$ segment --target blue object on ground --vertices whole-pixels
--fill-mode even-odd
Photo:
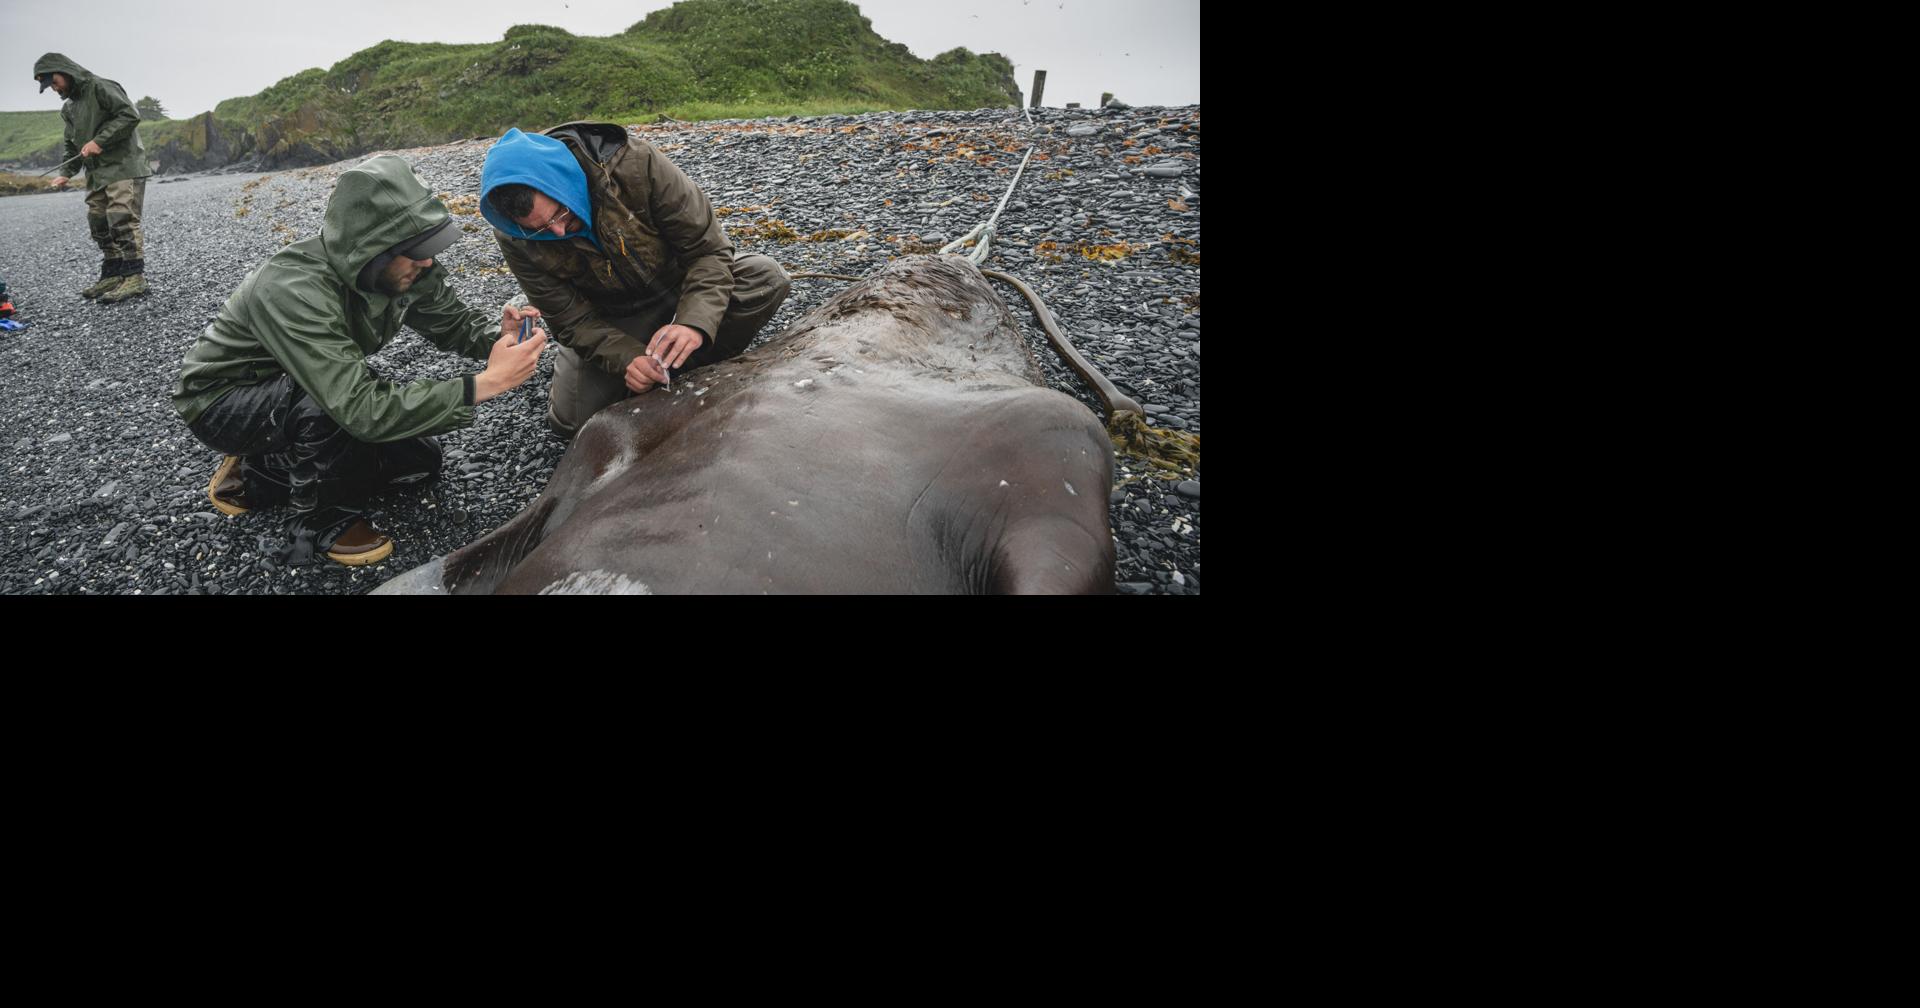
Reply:
[[[0,319],[0,330],[11,331],[16,331],[26,328],[28,324],[9,319]]]

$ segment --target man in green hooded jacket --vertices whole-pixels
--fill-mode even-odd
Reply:
[[[347,566],[379,562],[393,552],[393,543],[360,515],[366,498],[382,491],[433,479],[441,468],[437,434],[472,423],[477,404],[518,386],[533,374],[547,332],[537,328],[521,343],[521,321],[540,316],[538,309],[505,306],[498,320],[462,304],[433,260],[461,233],[443,204],[417,179],[404,158],[380,154],[341,174],[325,212],[321,235],[288,245],[247,276],[188,353],[171,395],[176,412],[203,443],[226,454],[208,487],[213,507],[229,515],[286,500],[293,506],[287,563],[304,564],[318,554]],[[383,381],[364,361],[395,338],[404,323],[441,348],[488,362],[485,371],[449,380]]]
[[[146,293],[141,220],[146,179],[153,173],[137,131],[140,114],[118,83],[95,76],[60,53],[46,53],[35,64],[34,75],[43,93],[50,86],[63,98],[65,160],[60,168],[77,162],[86,173],[88,189],[86,200],[90,231],[103,256],[101,279],[79,293],[109,304]],[[53,187],[64,187],[76,170],[53,178]]]

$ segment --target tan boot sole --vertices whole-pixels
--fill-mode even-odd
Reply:
[[[326,554],[330,560],[348,566],[358,566],[374,564],[387,559],[394,551],[394,542],[390,539],[373,550],[356,554],[337,554],[331,551]]]
[[[225,478],[233,467],[240,461],[239,457],[228,455],[217,469],[207,487],[207,495],[214,508],[225,515],[234,516],[247,513],[249,509],[224,502],[214,495],[214,490]]]

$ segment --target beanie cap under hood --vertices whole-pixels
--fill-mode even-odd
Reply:
[[[505,235],[526,240],[564,240],[545,230],[528,239],[524,239],[524,230],[496,210],[486,197],[497,186],[512,183],[528,185],[560,203],[582,222],[584,234],[597,245],[586,175],[572,151],[559,139],[511,128],[487,151],[482,172],[480,208],[486,220]]]
[[[321,237],[328,266],[341,282],[367,293],[376,293],[370,279],[384,267],[384,262],[367,274],[376,259],[389,260],[402,245],[431,258],[423,249],[443,250],[458,233],[445,206],[417,179],[409,163],[397,155],[384,153],[341,173],[326,209]]]

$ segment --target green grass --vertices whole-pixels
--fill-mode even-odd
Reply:
[[[46,111],[0,112],[0,161],[17,162],[32,158],[37,165],[42,162],[48,167],[60,158],[63,146],[63,123],[59,110]]]
[[[0,112],[0,161],[28,163],[37,168],[54,166],[64,153],[63,126],[59,110],[40,112]],[[180,135],[188,124],[183,120],[142,121],[138,127],[143,145],[151,152],[156,144],[171,136]]]

